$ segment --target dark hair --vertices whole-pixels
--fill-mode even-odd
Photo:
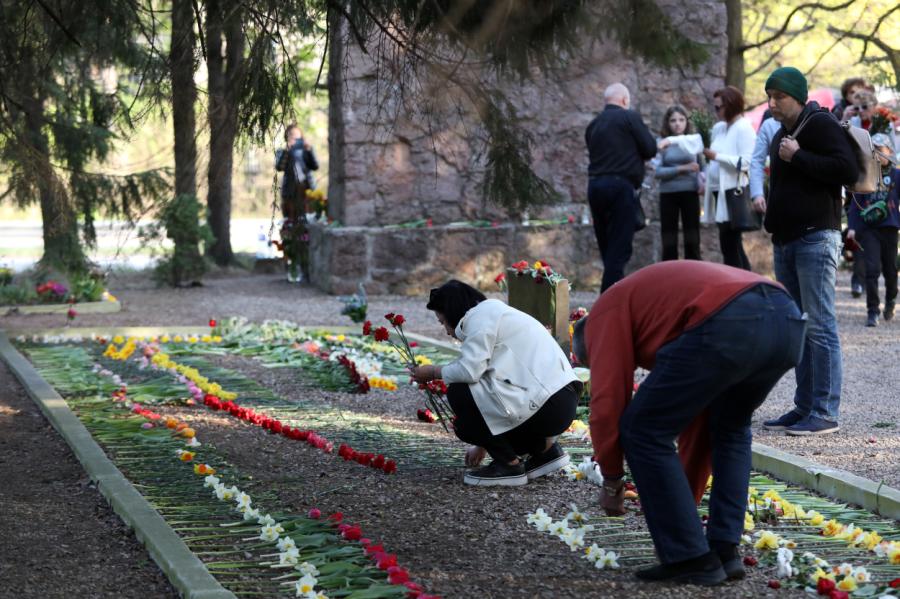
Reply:
[[[677,112],[685,117],[687,121],[684,134],[690,134],[692,131],[692,124],[686,109],[682,106],[678,104],[669,107],[666,111],[663,118],[663,124],[660,133],[662,137],[668,137],[674,135],[669,126],[669,121],[672,115]]]
[[[842,98],[847,101],[852,100],[848,95],[852,87],[862,87],[867,88],[868,86],[867,82],[862,77],[853,77],[847,79],[841,84],[840,91]]]
[[[285,142],[289,141],[288,140],[288,137],[292,129],[300,129],[298,125],[295,123],[291,123],[285,128],[284,137]]]
[[[451,279],[439,287],[431,290],[426,309],[441,313],[449,326],[455,329],[459,322],[468,311],[481,302],[487,300],[486,296],[476,289],[458,280]]]
[[[726,122],[730,122],[735,117],[745,111],[744,97],[742,92],[737,88],[733,86],[727,86],[716,91],[713,96],[715,98],[721,98],[724,112],[722,116]]]

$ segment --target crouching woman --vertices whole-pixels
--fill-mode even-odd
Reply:
[[[431,291],[427,308],[433,312],[448,334],[462,342],[460,358],[443,366],[432,365],[418,366],[412,373],[419,384],[441,378],[448,386],[448,400],[455,414],[454,429],[458,438],[472,445],[466,452],[466,465],[479,467],[487,453],[493,459],[489,465],[468,471],[464,478],[465,484],[491,486],[516,486],[564,467],[570,459],[555,440],[573,421],[581,385],[561,348],[545,328],[534,318],[495,299],[488,299],[477,290],[457,280],[452,280]]]

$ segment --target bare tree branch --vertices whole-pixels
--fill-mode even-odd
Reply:
[[[769,37],[761,41],[751,44],[744,45],[739,49],[742,51],[758,48],[768,44],[782,36],[787,30],[791,21],[795,14],[803,10],[809,9],[813,11],[816,10],[823,10],[833,12],[844,9],[855,3],[856,0],[847,0],[841,4],[832,6],[825,5],[817,2],[804,4],[795,7],[789,14],[780,28],[773,34]]]
[[[869,34],[865,34],[839,29],[830,25],[827,30],[834,35],[840,35],[846,38],[855,39],[863,41],[866,45],[871,44],[883,52],[886,56],[887,60],[891,63],[895,76],[895,83],[900,85],[900,49],[892,47],[882,40],[875,36],[874,32]],[[865,47],[862,56],[865,59]]]

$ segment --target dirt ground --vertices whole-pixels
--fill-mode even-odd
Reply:
[[[176,598],[178,594],[135,537],[112,510],[91,482],[67,445],[46,420],[4,363],[0,361],[0,514],[0,598],[87,598],[100,597],[133,598]]]
[[[395,478],[323,454],[221,415],[194,409],[179,414],[195,422],[198,434],[264,487],[276,486],[286,509],[302,513],[314,506],[324,511],[343,511],[349,521],[360,524],[368,536],[382,541],[429,591],[448,597],[602,597],[623,592],[635,597],[720,597],[767,596],[766,580],[772,573],[760,567],[747,581],[714,590],[636,584],[628,571],[598,572],[571,554],[561,541],[528,528],[524,515],[540,506],[559,518],[573,501],[588,511],[597,509],[596,489],[586,484],[569,484],[549,476],[516,490],[468,488],[460,484],[461,470],[447,467],[398,473]],[[4,506],[17,497],[19,508],[0,510],[0,529],[22,540],[0,545],[0,581],[15,570],[15,596],[50,596],[64,587],[67,596],[128,597],[144,588],[144,596],[163,597],[173,593],[155,567],[94,490],[86,486],[83,472],[55,433],[13,382],[4,366],[0,376],[0,462],[5,483],[0,493]],[[837,436],[797,439],[756,431],[759,441],[900,487],[900,418],[896,387],[871,376],[872,364],[893,364],[900,349],[900,323],[890,323],[871,330],[863,327],[865,302],[850,299],[848,280],[842,275],[838,292],[839,323],[844,352],[843,432]],[[204,330],[208,319],[239,315],[255,321],[278,317],[309,325],[347,325],[339,300],[307,286],[290,286],[279,277],[237,275],[210,278],[202,289],[159,290],[147,279],[132,276],[113,280],[110,288],[123,302],[122,313],[79,316],[75,324],[83,327],[191,325]],[[389,311],[405,314],[411,331],[447,339],[420,297],[371,296],[370,315],[376,318]],[[21,330],[64,325],[65,315],[12,315],[0,318],[0,326],[13,335]],[[792,403],[793,373],[784,378],[758,414],[758,421],[783,412]],[[277,370],[268,377],[250,363],[229,359],[226,367],[241,370],[282,395],[293,391]],[[46,539],[34,535],[25,509],[37,503],[51,514]],[[57,557],[47,565],[44,557],[78,542],[79,555]],[[575,292],[571,304],[590,307],[594,293]],[[399,419],[405,410],[390,406],[368,410]],[[61,572],[32,576],[38,567],[62,568]],[[644,519],[631,515],[627,524],[640,531]],[[96,540],[96,552],[87,541],[82,552],[79,534]],[[335,397],[335,402],[347,409],[351,399]],[[53,578],[58,584],[41,587],[42,578]],[[89,574],[102,568],[104,577]],[[62,510],[57,498],[67,498]]]

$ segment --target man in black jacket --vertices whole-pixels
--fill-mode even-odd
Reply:
[[[807,103],[807,82],[801,72],[792,67],[783,67],[775,70],[766,82],[766,91],[773,117],[783,124],[770,145],[770,195],[766,211],[765,227],[772,234],[776,279],[782,283],[808,316],[808,326],[802,359],[796,368],[795,408],[778,418],[764,422],[765,429],[784,430],[790,435],[813,435],[837,432],[842,372],[841,352],[834,306],[835,283],[841,240],[840,234],[842,209],[841,187],[857,181],[858,167],[855,152],[836,118],[813,102]]]
[[[592,213],[595,233],[604,265],[601,293],[624,276],[624,268],[631,256],[635,222],[636,189],[640,187],[644,176],[644,162],[657,154],[656,142],[637,112],[629,110],[630,96],[628,89],[622,83],[613,83],[604,92],[605,108],[587,127],[585,138],[590,160],[589,171],[588,198]]]

